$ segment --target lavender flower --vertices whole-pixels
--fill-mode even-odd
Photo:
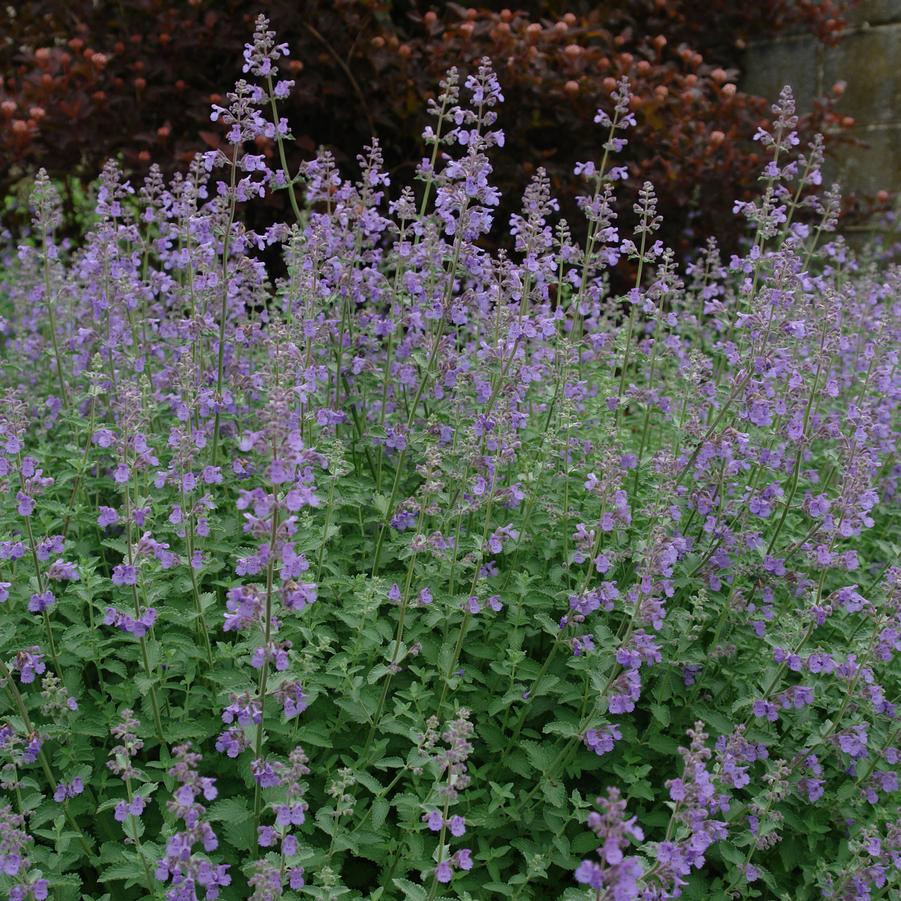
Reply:
[[[167,805],[171,814],[184,823],[184,829],[172,835],[167,843],[165,855],[158,863],[155,874],[158,881],[172,883],[166,897],[174,901],[188,891],[194,894],[199,887],[208,899],[217,899],[221,888],[231,884],[228,864],[214,864],[193,849],[199,843],[208,855],[218,848],[218,839],[209,822],[204,819],[206,808],[198,801],[199,796],[210,801],[217,797],[214,779],[200,776],[196,768],[201,761],[201,755],[191,751],[189,743],[172,748],[176,761],[169,773],[180,785]]]
[[[28,855],[29,850],[34,841],[26,830],[26,821],[24,816],[14,813],[10,805],[1,805],[0,811],[0,873],[9,878],[10,884],[8,898],[12,901],[27,901],[33,899],[40,901],[49,897],[49,881],[41,876],[39,871],[31,871],[31,861]]]
[[[13,661],[11,668],[19,673],[19,679],[22,684],[29,684],[33,682],[36,676],[45,673],[46,667],[40,647],[34,646],[25,650],[19,651]]]
[[[587,824],[600,843],[597,852],[600,862],[586,859],[581,862],[575,872],[575,880],[580,884],[594,889],[596,893],[610,892],[612,897],[627,899],[636,899],[640,897],[639,883],[643,873],[643,867],[638,857],[624,853],[632,839],[642,842],[644,838],[643,830],[637,825],[634,817],[625,819],[626,801],[622,799],[618,789],[608,788],[607,797],[597,797],[596,804],[600,812],[592,812],[588,815]]]

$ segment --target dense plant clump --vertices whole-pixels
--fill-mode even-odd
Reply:
[[[293,50],[286,72],[298,82],[283,107],[295,130],[296,147],[289,150],[289,164],[313,157],[320,143],[332,148],[341,167],[351,167],[357,152],[374,134],[379,137],[387,171],[404,182],[411,180],[420,152],[421,111],[447,67],[473,70],[484,55],[495,61],[508,101],[504,120],[510,147],[495,163],[494,181],[502,192],[499,224],[517,211],[515,198],[538,164],[543,166],[579,238],[573,164],[594,154],[597,134],[590,120],[620,77],[629,76],[636,123],[630,137],[635,151],[625,162],[630,194],[651,180],[667,213],[664,239],[681,255],[712,232],[731,250],[737,231],[729,209],[734,198],[751,199],[762,160],[750,136],[768,117],[767,101],[741,91],[742,48],[750,40],[767,38],[782,26],[808,27],[826,40],[837,40],[853,0],[768,0],[746,5],[716,0],[705,4],[703,18],[684,0],[610,2],[530,3],[524,9],[384,0],[277,0],[266,5]],[[257,6],[244,0],[130,0],[70,0],[66,3],[27,0],[12,7],[0,50],[0,175],[3,193],[41,166],[66,181],[65,210],[78,206],[77,178],[93,179],[107,158],[119,156],[125,168],[143,177],[152,159],[168,177],[198,152],[222,144],[222,134],[209,126],[208,103],[221,103],[222,85],[230,83]],[[799,123],[799,133],[834,132],[853,122],[830,95]],[[254,210],[251,227],[262,228],[279,215],[278,195]],[[269,135],[256,135],[255,141],[270,165],[278,165],[276,145]]]
[[[596,113],[599,153],[578,165],[586,240],[576,241],[540,168],[508,223],[512,252],[484,248],[499,202],[491,161],[504,152],[501,85],[487,58],[469,72],[448,71],[430,107],[416,189],[394,186],[374,140],[347,177],[325,150],[295,171],[286,165],[286,48],[260,16],[237,84],[211,111],[225,141],[167,182],[155,167],[138,187],[107,163],[84,240],[60,240],[60,196],[45,172],[33,184],[31,237],[8,256],[2,292],[3,400],[0,410],[0,761],[0,885],[10,899],[543,898],[643,899],[756,897],[862,899],[897,893],[901,830],[897,817],[899,598],[897,520],[898,268],[856,259],[834,231],[839,194],[821,190],[822,140],[799,144],[793,99],[787,88],[756,139],[765,162],[759,196],[735,204],[749,234],[743,252],[723,260],[712,238],[683,271],[662,239],[656,189],[645,182],[618,220],[614,207],[636,118],[625,78]],[[243,213],[273,191],[286,196],[293,219],[254,231]],[[610,293],[609,272],[623,260],[634,283],[624,297]],[[260,255],[282,254],[285,276],[272,279]],[[258,149],[262,137],[275,146],[275,166]]]

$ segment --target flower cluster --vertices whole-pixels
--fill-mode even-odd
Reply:
[[[0,807],[0,872],[13,881],[8,891],[9,901],[43,901],[49,897],[49,881],[38,871],[32,870],[28,853],[35,840],[26,831],[26,821],[24,815],[15,813],[7,803]]]
[[[184,897],[197,897],[197,889],[202,889],[207,900],[219,897],[220,889],[231,884],[230,864],[214,864],[205,856],[194,851],[194,846],[199,843],[207,855],[218,849],[218,839],[211,825],[204,817],[207,809],[198,801],[200,797],[208,801],[214,800],[218,793],[212,778],[200,776],[196,768],[202,758],[187,744],[172,748],[177,762],[168,772],[180,785],[167,805],[171,814],[183,823],[184,828],[171,836],[167,842],[165,855],[158,864],[155,873],[157,881],[172,883],[166,897],[171,901]]]
[[[630,848],[631,840],[644,842],[644,833],[634,817],[626,818],[627,803],[617,788],[608,788],[607,797],[597,797],[596,802],[597,810],[589,814],[586,823],[599,841],[597,852],[600,862],[590,859],[582,860],[575,872],[576,881],[595,890],[597,896],[608,895],[625,900],[640,898],[639,881],[644,873],[640,858],[624,852]]]

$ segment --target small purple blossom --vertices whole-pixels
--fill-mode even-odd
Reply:
[[[43,592],[32,594],[28,603],[28,611],[34,613],[44,613],[56,604],[56,599],[52,591],[47,590]]]
[[[19,651],[13,660],[12,669],[19,673],[19,679],[22,684],[29,684],[34,682],[36,676],[43,674],[46,670],[43,654],[37,645],[30,648]]]

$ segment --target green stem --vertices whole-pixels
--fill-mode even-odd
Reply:
[[[161,719],[160,708],[145,635],[140,635],[139,640],[144,671],[149,684],[149,693],[156,733],[161,745],[165,749],[167,745]],[[135,568],[133,552],[132,517],[132,509],[129,484],[126,480],[125,487],[127,560],[130,567]],[[141,618],[141,606],[136,581],[130,585],[136,620]],[[127,468],[127,456],[124,461]]]
[[[265,706],[269,665],[269,648],[272,631],[272,616],[275,548],[279,521],[278,508],[276,504],[272,512],[269,553],[267,562],[264,625],[264,654],[261,667],[258,691],[258,697],[260,705],[260,721],[257,725],[255,741],[255,759],[259,760],[262,754],[265,717]],[[259,781],[255,779],[254,810],[254,835],[259,825],[262,805],[261,788]]]
[[[43,236],[43,265],[45,293],[48,313],[48,317],[60,391],[64,407],[69,408],[69,398],[65,383],[61,356],[58,342],[55,312],[55,301],[53,294],[50,273],[50,262],[47,250],[47,246],[51,237],[49,232],[45,232]]]
[[[273,123],[281,168],[285,177],[291,205],[297,222],[301,223],[302,215],[295,193],[293,179],[289,174],[283,137],[279,129],[279,117],[271,73],[267,78],[267,84],[270,101]]]
[[[223,401],[222,392],[224,373],[224,356],[229,286],[228,267],[231,233],[236,211],[236,198],[235,191],[238,151],[236,145],[233,151],[230,170],[229,211],[223,238],[222,261],[220,276],[222,284],[218,340],[216,399],[216,407],[211,455],[212,465],[216,465],[220,431],[221,409]]]

